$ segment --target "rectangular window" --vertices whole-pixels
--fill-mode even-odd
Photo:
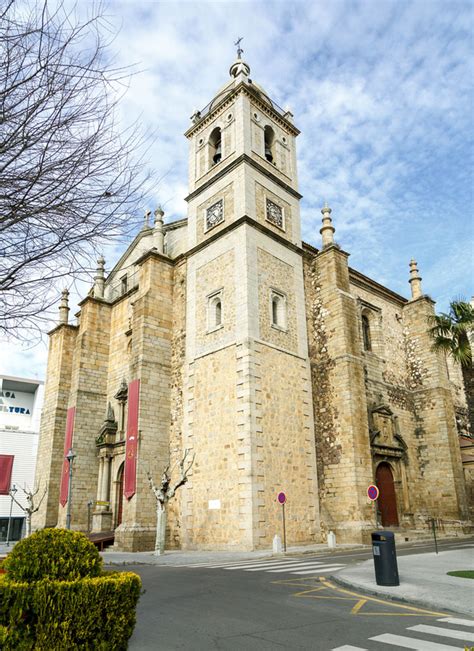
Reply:
[[[124,295],[128,290],[128,279],[127,275],[126,275],[121,278],[121,282],[120,286],[121,290],[121,295]]]

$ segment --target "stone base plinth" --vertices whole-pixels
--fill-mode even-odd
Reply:
[[[112,531],[112,515],[113,515],[111,511],[97,511],[92,513],[92,532],[95,533],[107,531]]]
[[[156,528],[138,525],[120,525],[115,531],[115,540],[113,548],[114,551],[125,551],[129,552],[148,551],[153,551],[155,547],[156,533]]]

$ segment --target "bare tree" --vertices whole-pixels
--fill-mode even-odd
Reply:
[[[92,17],[81,20],[61,2],[48,4],[48,0],[7,1],[0,4],[0,212],[0,335],[18,337],[25,328],[37,326],[45,311],[57,299],[63,284],[59,279],[92,271],[92,261],[105,240],[124,235],[138,224],[131,218],[141,201],[146,180],[142,157],[147,139],[136,124],[124,130],[118,127],[117,109],[125,91],[131,70],[114,68],[109,58],[110,42],[106,40],[111,30],[99,6]]]
[[[46,485],[43,493],[39,500],[39,502],[35,507],[35,498],[39,491],[39,485],[33,492],[25,486],[22,490],[26,497],[27,507],[23,506],[15,497],[11,492],[10,495],[14,502],[25,512],[26,518],[26,535],[29,536],[31,535],[31,521],[33,513],[37,512],[41,506],[43,500],[46,495],[47,491],[47,485]]]
[[[176,491],[188,481],[188,473],[194,462],[195,454],[186,466],[186,459],[190,450],[186,449],[183,457],[179,463],[180,478],[171,486],[171,476],[174,469],[178,464],[176,463],[170,471],[170,464],[165,469],[162,475],[160,486],[155,485],[151,474],[149,470],[147,472],[148,481],[157,501],[157,530],[154,554],[159,555],[164,554],[165,550],[166,520],[166,506],[169,500],[175,495]]]

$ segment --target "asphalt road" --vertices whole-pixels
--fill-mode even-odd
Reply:
[[[193,566],[146,566],[126,567],[141,575],[145,591],[138,605],[136,628],[129,645],[130,651],[189,649],[195,651],[224,650],[263,651],[273,649],[309,649],[319,651],[379,651],[409,648],[430,651],[451,651],[474,647],[474,628],[452,613],[425,612],[421,609],[376,599],[342,589],[328,577],[337,575],[337,570],[325,569],[350,564],[370,557],[370,552],[359,550],[355,552],[341,552],[296,556],[277,561],[272,559],[229,564],[224,567]],[[418,544],[398,549],[399,555],[434,551],[432,545]],[[440,543],[443,549],[455,548],[456,543]]]

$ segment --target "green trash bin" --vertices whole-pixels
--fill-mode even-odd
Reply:
[[[398,571],[395,543],[395,537],[393,533],[389,531],[378,531],[372,533],[372,547],[376,581],[377,585],[386,586],[396,586],[400,585]]]

